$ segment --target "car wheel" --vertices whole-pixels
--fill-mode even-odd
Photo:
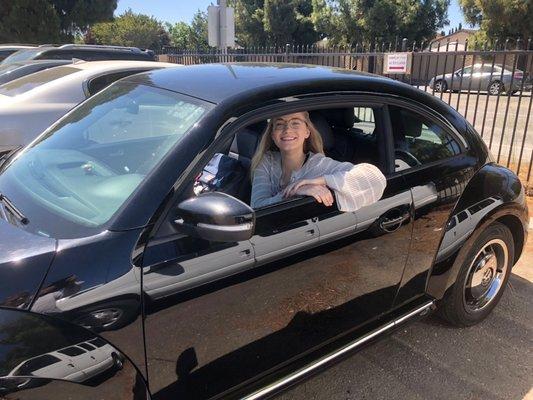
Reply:
[[[497,81],[492,81],[494,82],[491,82],[488,88],[488,91],[490,95],[498,95],[503,92],[504,87],[503,86],[501,82]]]
[[[511,232],[505,225],[495,222],[487,227],[474,242],[463,261],[456,281],[444,298],[439,308],[440,315],[451,324],[462,327],[471,326],[478,323],[488,316],[501,297],[508,280],[514,257],[514,242]]]
[[[435,84],[435,91],[440,92],[445,92],[447,89],[447,84],[446,82],[442,80],[438,80]]]
[[[123,368],[123,361],[121,357],[115,353],[113,353],[112,356],[115,370],[119,371],[120,370]]]

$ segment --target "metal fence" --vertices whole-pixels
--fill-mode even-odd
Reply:
[[[533,120],[531,113],[533,97],[531,90],[533,71],[533,49],[531,39],[526,43],[518,41],[493,44],[490,48],[486,45],[480,48],[470,48],[467,41],[463,44],[456,42],[433,42],[426,45],[410,44],[404,40],[393,45],[375,44],[369,47],[357,46],[350,48],[310,46],[256,47],[223,52],[218,50],[202,51],[180,50],[167,47],[159,59],[187,65],[220,62],[274,62],[322,65],[374,73],[410,84],[439,97],[460,112],[478,131],[499,163],[515,171],[529,187],[533,186]],[[388,57],[395,52],[408,53],[408,73],[390,74],[384,73]]]

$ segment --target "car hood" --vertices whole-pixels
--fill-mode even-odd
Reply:
[[[55,255],[57,243],[55,239],[32,234],[21,229],[0,218],[0,305],[5,307],[28,308],[42,281]]]

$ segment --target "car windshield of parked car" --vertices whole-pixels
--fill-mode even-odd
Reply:
[[[80,69],[69,66],[61,66],[40,71],[11,81],[0,86],[0,94],[12,97],[25,93],[41,85],[80,71]]]
[[[32,59],[40,52],[44,50],[41,48],[36,48],[38,49],[19,50],[4,59],[1,64],[7,64],[15,62],[31,60]]]
[[[0,190],[30,221],[26,229],[46,235],[53,235],[58,229],[58,218],[63,221],[66,230],[68,224],[89,228],[99,228],[109,220],[174,145],[179,142],[208,109],[206,104],[192,98],[165,90],[121,81],[89,99],[7,163],[0,175]]]

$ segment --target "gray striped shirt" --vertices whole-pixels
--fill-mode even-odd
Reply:
[[[376,166],[366,163],[354,164],[347,162],[340,162],[327,157],[322,154],[310,152],[307,160],[300,170],[291,172],[290,183],[303,179],[311,179],[324,176],[328,187],[334,191],[339,211],[355,211],[362,207],[377,202],[383,194],[386,184],[386,178]],[[267,151],[254,172],[251,197],[251,207],[257,208],[283,201],[281,182],[282,171],[281,162],[281,154],[277,152]]]

